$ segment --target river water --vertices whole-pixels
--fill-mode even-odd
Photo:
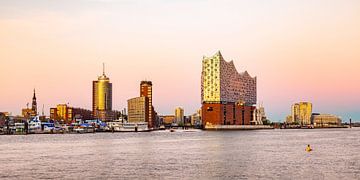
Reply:
[[[239,131],[227,131],[217,132],[213,131],[177,132],[162,131],[142,133],[115,133],[26,135],[0,136],[0,179],[152,179],[360,179],[360,127],[350,129],[311,129]],[[315,150],[309,153],[305,152],[305,148],[308,143]]]

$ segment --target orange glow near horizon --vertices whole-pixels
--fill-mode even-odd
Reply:
[[[210,56],[220,50],[227,61],[233,60],[238,71],[247,71],[258,78],[258,100],[263,102],[267,115],[273,120],[283,120],[290,112],[291,104],[300,101],[309,101],[313,103],[315,112],[330,113],[340,115],[346,120],[351,116],[360,120],[360,71],[360,1],[353,0],[279,1],[213,1],[171,1],[159,0],[151,2],[135,1],[51,1],[46,3],[41,1],[4,1],[0,2],[0,75],[1,79],[0,98],[0,111],[8,111],[18,115],[32,97],[32,89],[36,87],[39,110],[45,105],[45,113],[49,115],[49,108],[61,103],[69,103],[73,106],[91,109],[92,83],[102,72],[102,62],[106,62],[106,72],[113,86],[113,109],[124,109],[128,98],[137,97],[140,81],[145,79],[153,81],[153,105],[160,114],[173,114],[175,107],[183,106],[186,114],[191,114],[200,108],[200,93],[201,63],[203,55]]]

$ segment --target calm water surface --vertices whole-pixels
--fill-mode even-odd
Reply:
[[[32,135],[22,136],[0,136],[0,179],[360,179],[360,127],[350,129],[278,130],[212,132],[214,131],[178,132],[120,133]],[[304,150],[307,144],[311,144],[314,151],[308,154]]]

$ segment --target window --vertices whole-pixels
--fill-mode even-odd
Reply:
[[[242,125],[245,125],[245,112],[246,111],[242,110]]]

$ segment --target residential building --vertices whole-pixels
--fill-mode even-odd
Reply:
[[[261,105],[255,109],[253,114],[254,118],[253,116],[253,122],[252,120],[251,124],[256,125],[261,125],[264,123],[262,122],[267,120],[264,107]]]
[[[191,125],[196,126],[200,126],[202,124],[201,119],[201,110],[198,110],[197,112],[191,115]]]
[[[300,102],[292,105],[292,115],[291,113],[292,118],[292,122],[297,124],[304,125],[310,125],[311,123],[312,107],[312,103],[308,102]]]
[[[182,123],[184,123],[184,109],[180,107],[177,107],[175,110],[175,121],[177,124]]]

